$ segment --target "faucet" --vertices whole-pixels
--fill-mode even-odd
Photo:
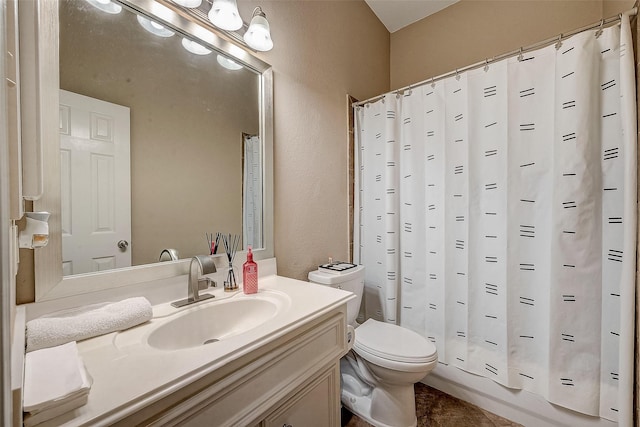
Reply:
[[[161,262],[166,260],[167,259],[163,260],[163,256],[166,254],[168,256],[170,261],[174,261],[179,259],[177,250],[172,248],[166,248],[161,251],[158,262]]]
[[[185,299],[177,301],[171,303],[171,305],[177,308],[215,297],[211,294],[207,294],[199,295],[200,285],[204,284],[203,290],[211,285],[216,286],[216,282],[208,278],[201,278],[200,274],[209,274],[217,272],[213,259],[209,256],[204,256],[200,255],[192,257],[189,268],[188,285],[188,297]]]

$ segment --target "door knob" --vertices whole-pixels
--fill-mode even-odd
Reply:
[[[129,244],[126,240],[120,240],[117,244],[118,248],[123,252],[125,252],[126,251]]]

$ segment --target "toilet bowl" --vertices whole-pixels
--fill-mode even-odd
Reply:
[[[377,427],[406,427],[415,426],[417,422],[415,407],[414,384],[424,378],[437,364],[437,351],[433,344],[417,333],[397,325],[381,322],[371,319],[358,326],[355,321],[358,314],[364,283],[364,267],[346,263],[333,263],[341,266],[338,271],[320,268],[309,273],[309,280],[314,283],[323,284],[353,292],[358,298],[347,302],[347,320],[349,325],[355,327],[355,331],[351,330],[350,351],[341,359],[341,399],[344,406],[364,420]]]

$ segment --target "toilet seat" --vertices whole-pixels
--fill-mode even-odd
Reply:
[[[437,363],[437,352],[434,345],[416,332],[393,324],[380,322],[373,319],[369,319],[356,329],[355,338],[353,348],[359,356],[370,362],[386,368],[409,372],[418,372],[425,370],[425,366]]]

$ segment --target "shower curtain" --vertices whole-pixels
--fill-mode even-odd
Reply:
[[[262,172],[261,168],[262,160],[262,155],[261,142],[259,136],[243,134],[243,141],[243,235],[243,247],[246,248],[250,245],[254,248],[262,248]]]
[[[636,195],[636,123],[633,55],[628,17],[624,16],[621,24],[605,29],[596,38],[595,31],[584,32],[556,44],[405,91],[402,95],[387,94],[381,100],[356,108],[356,171],[355,260],[366,266],[365,309],[368,317],[399,324],[421,333],[436,345],[440,362],[492,379],[505,386],[535,392],[553,403],[583,413],[616,421],[621,407],[630,412],[633,365],[633,308],[635,277]]]

